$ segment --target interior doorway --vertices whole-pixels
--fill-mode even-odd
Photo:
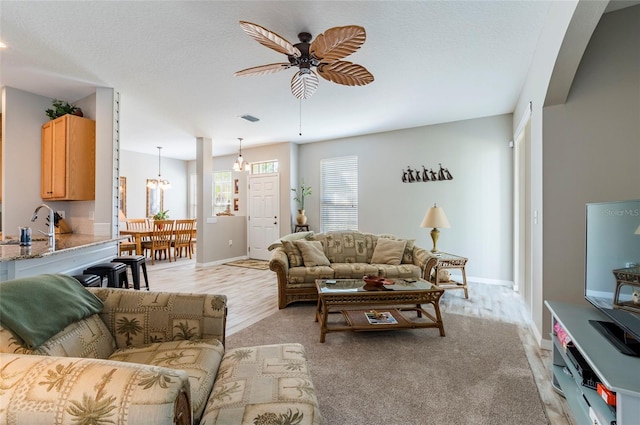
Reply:
[[[514,288],[520,295],[530,314],[533,310],[532,265],[532,256],[530,244],[531,238],[531,202],[531,174],[527,159],[531,157],[530,134],[530,117],[527,117],[527,121],[516,136],[514,144],[514,260]]]
[[[253,259],[270,260],[270,252],[266,249],[272,242],[279,238],[280,233],[279,228],[280,217],[279,210],[279,200],[280,194],[278,174],[261,175],[249,176],[249,182],[248,195],[249,203],[248,226],[248,256]]]

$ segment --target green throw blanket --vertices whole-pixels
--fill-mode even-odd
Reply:
[[[36,276],[0,282],[0,323],[19,337],[31,348],[36,348],[70,324],[101,311],[104,303],[87,290],[73,277],[60,274],[44,274]]]

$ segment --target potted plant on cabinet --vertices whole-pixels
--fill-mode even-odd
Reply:
[[[52,102],[53,109],[47,109],[45,112],[48,117],[52,120],[62,116],[68,114],[76,115],[82,117],[83,115],[82,110],[74,105],[68,103],[68,102],[57,99],[54,99]]]
[[[293,199],[297,202],[298,206],[298,214],[296,218],[298,225],[305,225],[307,221],[307,218],[305,214],[305,197],[312,195],[311,186],[305,186],[303,181],[299,189],[293,188],[291,190],[295,195]]]

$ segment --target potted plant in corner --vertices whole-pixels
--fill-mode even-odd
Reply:
[[[298,206],[298,213],[296,219],[298,225],[305,225],[307,221],[307,218],[305,214],[305,197],[312,195],[311,186],[305,186],[303,181],[299,189],[293,188],[291,190],[295,195],[293,199],[297,202]]]

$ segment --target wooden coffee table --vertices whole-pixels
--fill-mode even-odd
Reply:
[[[445,291],[423,279],[388,279],[395,283],[391,285],[384,285],[385,290],[375,291],[368,291],[363,289],[364,283],[363,279],[316,279],[316,286],[318,297],[318,301],[315,321],[320,323],[320,343],[325,342],[325,335],[330,332],[351,331],[365,331],[416,328],[438,328],[441,336],[446,336],[439,307],[439,299]],[[395,323],[370,323],[365,314],[372,311],[388,313],[396,320],[389,320]],[[346,321],[346,325],[327,324],[327,318],[330,313],[342,313]],[[426,311],[421,305],[430,304],[433,308],[433,313]],[[415,320],[403,313],[416,311]],[[416,320],[422,318],[426,320]]]

